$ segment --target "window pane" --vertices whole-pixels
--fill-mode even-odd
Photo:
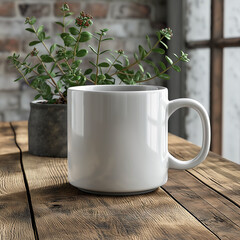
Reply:
[[[240,8],[240,1],[238,0],[225,0],[224,3],[224,35],[226,38],[235,37],[240,37],[240,14],[239,16]]]
[[[206,109],[209,114],[209,107],[210,85],[210,49],[197,49],[189,51],[189,56],[191,60],[187,65],[186,84],[186,93],[187,97],[194,99],[200,102]],[[197,145],[201,146],[202,140],[202,131],[201,122],[199,116],[195,111],[190,109],[186,117],[186,129],[187,139]]]
[[[211,1],[209,0],[187,0],[185,1],[186,7],[185,5],[186,13],[185,11],[186,21],[186,39],[187,41],[200,40],[209,40],[210,38],[210,19]]]
[[[223,96],[223,156],[234,162],[240,163],[240,73],[239,69],[240,55],[240,48],[224,48],[224,78],[223,91],[224,89]]]

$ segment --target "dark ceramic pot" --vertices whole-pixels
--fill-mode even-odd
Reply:
[[[34,101],[30,103],[30,107],[31,107],[28,125],[29,151],[31,154],[40,156],[53,157],[67,157],[67,104],[47,104],[42,101]]]

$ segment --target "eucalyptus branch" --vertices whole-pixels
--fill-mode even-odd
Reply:
[[[54,57],[51,53],[47,46],[46,45],[44,41],[39,39],[40,43],[41,42],[48,53],[52,58],[53,60],[57,65],[59,69],[62,73],[63,75],[64,73],[64,72],[60,65],[59,65]],[[37,31],[36,30],[34,26],[35,25],[31,25],[32,28],[36,36],[38,37]]]

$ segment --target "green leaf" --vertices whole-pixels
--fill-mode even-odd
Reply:
[[[103,62],[97,65],[100,67],[109,67],[110,66],[109,63],[105,62]]]
[[[123,56],[125,60],[125,66],[128,66],[129,65],[129,61],[128,56],[124,55]]]
[[[29,19],[29,24],[32,25],[34,25],[36,22],[36,18],[35,17],[31,17],[30,21]]]
[[[141,57],[142,60],[146,55],[146,52],[144,48],[140,45],[139,45],[138,49],[139,47],[139,54]]]
[[[74,27],[70,27],[69,30],[69,32],[73,35],[78,35],[79,34],[79,30],[78,29]]]
[[[98,74],[98,79],[104,81],[106,78],[106,76],[102,74],[100,74],[99,76]]]
[[[93,65],[95,67],[97,67],[97,65],[91,61],[88,62]]]
[[[179,58],[177,54],[174,53],[173,55],[178,59]]]
[[[144,69],[142,65],[140,64],[138,64],[139,68],[141,71],[142,72],[144,72]]]
[[[72,50],[68,50],[68,52],[67,50],[65,54],[68,59],[72,58],[73,56],[73,51]]]
[[[54,62],[53,58],[48,55],[41,55],[40,57],[42,61],[43,62],[47,63]]]
[[[65,14],[65,18],[66,17],[73,15],[73,12],[69,12]]]
[[[84,72],[84,75],[88,75],[88,74],[92,73],[93,70],[90,68],[88,69]]]
[[[44,73],[45,71],[43,66],[41,65],[40,64],[37,68],[37,72],[40,74]]]
[[[111,64],[112,64],[112,61],[108,58],[104,58]]]
[[[102,41],[114,40],[114,38],[106,38],[100,41],[104,42]]]
[[[113,77],[106,73],[105,74],[106,79],[115,79]]]
[[[52,73],[55,68],[57,64],[56,61],[51,68],[50,73]]]
[[[38,34],[43,31],[44,26],[42,24],[37,30],[37,34]]]
[[[146,76],[147,78],[151,78],[151,74],[148,72],[147,71]]]
[[[146,35],[146,39],[148,44],[149,49],[152,49],[152,45],[150,39],[148,35]]]
[[[45,32],[43,31],[38,34],[38,38],[41,42],[42,41],[45,39]]]
[[[160,72],[158,68],[156,67],[154,67],[154,71],[157,76],[161,73]]]
[[[33,46],[38,44],[42,42],[39,41],[33,41],[29,43],[29,46]]]
[[[102,29],[99,31],[103,32],[106,32],[110,29],[104,28],[106,29]]]
[[[70,35],[69,33],[61,33],[60,36],[64,41],[64,38]]]
[[[34,98],[34,100],[36,100],[40,98],[41,96],[41,94],[37,94]]]
[[[40,85],[41,93],[42,91],[42,96],[44,99],[48,100],[52,98],[51,87],[44,82]]]
[[[174,64],[173,63],[172,59],[167,56],[165,56],[165,58],[170,65]]]
[[[75,45],[76,41],[76,40],[73,36],[69,35],[65,37],[64,36],[64,40],[63,38],[65,46],[71,46]]]
[[[13,81],[16,82],[22,79],[22,76],[18,78]]]
[[[103,54],[112,50],[105,50],[101,52],[100,53],[99,55]]]
[[[62,81],[60,79],[57,83],[57,86],[60,91],[63,85]]]
[[[123,68],[124,67],[119,64],[114,64],[113,66],[118,70],[122,70]]]
[[[90,79],[95,82],[96,80],[96,74],[91,74]]]
[[[93,52],[93,53],[97,54],[97,52],[93,47],[89,45],[89,47]]]
[[[50,48],[50,53],[52,54],[56,48],[57,46],[57,44],[53,44]]]
[[[54,22],[57,24],[63,27],[64,27],[64,24],[60,22]]]
[[[162,41],[159,42],[167,49],[168,49],[167,43],[166,45],[163,41]]]
[[[165,50],[161,48],[156,48],[151,51],[161,54],[165,54]]]
[[[83,60],[77,60],[73,62],[71,66],[73,69],[78,68],[80,64],[82,61]]]
[[[163,79],[168,80],[170,79],[169,75],[165,73],[161,74],[158,74],[158,77]]]
[[[180,67],[176,65],[172,65],[172,67],[175,71],[180,72],[181,72],[181,68]]]
[[[64,62],[60,64],[62,66],[60,67],[67,68],[68,68],[68,65]]]
[[[31,28],[26,28],[25,30],[30,32],[35,33],[33,29]]]
[[[78,51],[76,55],[78,57],[83,57],[87,55],[88,53],[88,51],[86,49],[82,49]]]
[[[162,69],[162,70],[166,70],[166,65],[161,61],[160,60],[159,64]]]
[[[138,56],[135,52],[134,55],[134,57],[136,61],[140,60],[138,58]]]
[[[161,39],[161,34],[158,30],[158,32],[156,32],[156,34],[158,38],[159,42]]]
[[[92,34],[88,32],[82,32],[81,35],[79,42],[84,42],[88,41],[92,38]]]

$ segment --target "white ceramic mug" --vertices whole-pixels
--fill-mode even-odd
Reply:
[[[210,143],[210,128],[209,119],[206,111],[201,104],[194,100],[190,99],[179,99],[171,101],[168,100],[168,90],[164,87],[140,85],[135,86],[107,85],[98,85],[96,86],[86,86],[72,87],[68,89],[68,178],[70,183],[84,191],[107,194],[134,194],[148,192],[153,190],[166,183],[168,176],[168,168],[183,169],[193,168],[204,160],[208,154]],[[190,107],[196,110],[199,114],[201,119],[203,132],[203,139],[201,151],[194,159],[187,161],[181,161],[173,157],[168,151],[168,119],[172,113],[182,107]]]

